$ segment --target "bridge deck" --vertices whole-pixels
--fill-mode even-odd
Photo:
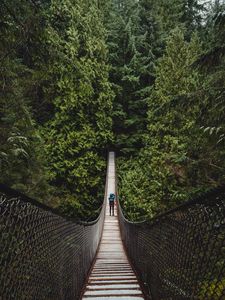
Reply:
[[[129,300],[130,299],[135,300],[144,299],[144,297],[136,276],[130,265],[123,247],[119,228],[119,224],[117,216],[116,206],[115,209],[115,216],[109,216],[109,205],[107,200],[106,214],[103,231],[103,234],[98,253],[84,292],[82,299],[92,299],[90,300],[99,299],[107,299],[112,300],[125,299]],[[114,153],[110,151],[109,156],[108,177],[107,196],[110,193],[115,193],[115,160]]]

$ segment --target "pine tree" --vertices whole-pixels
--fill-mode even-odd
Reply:
[[[195,167],[195,157],[199,150],[199,139],[197,139],[199,133],[197,119],[199,108],[198,98],[193,101],[191,97],[192,93],[198,90],[200,83],[200,76],[197,70],[192,69],[192,64],[199,56],[201,52],[200,42],[197,36],[193,36],[191,42],[186,42],[184,38],[184,33],[179,29],[175,29],[171,34],[167,41],[166,49],[163,57],[158,60],[156,68],[156,78],[154,86],[154,90],[149,98],[148,109],[148,133],[146,136],[146,145],[140,152],[138,158],[134,160],[130,160],[126,163],[123,161],[118,165],[126,171],[120,171],[121,186],[120,191],[123,202],[129,217],[133,219],[140,219],[141,214],[152,218],[155,213],[169,208],[186,200],[189,195],[195,191],[201,188],[202,178]],[[191,172],[192,177],[188,177]],[[125,195],[129,193],[129,198]],[[195,142],[191,141],[194,137]]]
[[[79,3],[69,0],[61,2],[56,0],[52,3],[51,14],[51,33],[49,42],[58,59],[54,61],[52,72],[57,79],[55,85],[57,96],[54,100],[55,116],[47,123],[46,128],[47,155],[49,159],[49,166],[52,183],[59,188],[61,196],[65,193],[65,201],[61,205],[63,210],[67,211],[71,214],[81,216],[85,209],[91,210],[100,205],[102,198],[98,196],[102,189],[104,180],[105,158],[101,156],[102,150],[112,138],[111,125],[112,92],[108,80],[108,68],[106,60],[107,51],[104,41],[105,32],[96,5],[81,1]],[[81,204],[81,211],[75,211],[69,208],[79,209]]]
[[[199,32],[203,25],[203,17],[206,10],[205,4],[206,6],[207,1],[191,0],[185,0],[184,3],[183,14],[182,12],[181,22],[184,23],[185,27],[187,31],[187,36],[190,37],[194,31],[198,30]]]
[[[37,12],[33,4],[26,1],[20,1],[19,5],[15,5],[14,1],[5,1],[3,0],[1,4],[1,45],[0,50],[1,70],[0,83],[1,89],[0,112],[0,138],[1,140],[0,153],[1,182],[27,193],[32,196],[38,196],[45,201],[48,196],[47,174],[45,167],[45,159],[42,154],[42,143],[37,125],[34,118],[32,107],[32,97],[30,92],[35,85],[34,80],[35,75],[34,64],[35,57],[31,54],[34,49],[34,40],[39,41],[40,33],[38,25],[41,18],[41,12]]]
[[[225,85],[225,75],[224,71],[225,59],[225,44],[224,42],[225,32],[224,28],[225,20],[224,14],[225,4],[219,4],[217,0],[211,10],[207,20],[207,25],[205,29],[205,46],[206,50],[196,64],[199,66],[204,77],[202,84],[202,97],[204,101],[202,105],[202,111],[200,123],[202,129],[201,134],[207,138],[207,142],[205,146],[209,154],[212,168],[213,165],[215,169],[213,175],[215,182],[222,180],[223,176],[222,172],[223,168],[223,160],[222,155],[224,147],[225,138],[224,110],[225,111],[224,97]]]
[[[114,112],[113,116],[114,124],[114,131],[116,138],[116,145],[122,152],[131,155],[137,153],[143,144],[143,135],[146,129],[146,113],[147,109],[146,100],[149,94],[150,88],[154,81],[154,67],[155,55],[153,52],[154,45],[157,45],[156,39],[157,33],[157,23],[154,17],[152,1],[129,1],[131,0],[117,1],[111,1],[111,12],[110,10],[107,26],[109,31],[108,42],[110,57],[110,62],[112,66],[110,74],[110,78],[114,85],[114,89],[116,96],[114,103]]]

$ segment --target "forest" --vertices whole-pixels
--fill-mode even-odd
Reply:
[[[171,0],[20,0],[1,0],[0,13],[0,182],[56,208],[71,217],[88,220],[98,214],[104,195],[107,150],[111,148],[116,150],[119,197],[128,219],[137,221],[150,218],[224,183],[225,175],[225,1]]]

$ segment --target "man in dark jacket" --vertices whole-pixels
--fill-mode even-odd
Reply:
[[[114,206],[115,198],[115,194],[111,193],[110,194],[110,195],[108,199],[109,199],[109,203],[110,211],[109,209],[110,215],[111,217],[111,212],[113,217],[114,215]]]

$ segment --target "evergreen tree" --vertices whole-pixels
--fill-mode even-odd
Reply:
[[[153,52],[154,45],[157,45],[156,39],[157,31],[157,23],[154,18],[152,1],[132,1],[128,0],[118,1],[111,1],[111,9],[108,20],[107,26],[109,31],[108,42],[110,57],[110,62],[112,66],[110,74],[110,78],[114,85],[114,89],[116,96],[114,103],[113,126],[116,139],[116,144],[120,151],[129,155],[137,153],[143,144],[143,135],[146,129],[146,114],[147,108],[146,101],[150,88],[154,81],[154,67],[155,55]]]
[[[108,80],[108,68],[106,60],[107,51],[104,42],[104,29],[96,5],[81,1],[79,3],[68,0],[63,2],[55,0],[52,4],[51,10],[50,31],[50,45],[57,57],[51,71],[57,77],[54,84],[58,96],[54,99],[55,115],[47,124],[45,131],[47,147],[47,154],[52,183],[59,188],[61,198],[64,193],[64,200],[61,205],[62,209],[73,215],[87,214],[88,211],[100,205],[103,194],[100,198],[98,193],[103,192],[104,179],[105,159],[102,155],[102,150],[112,138],[111,125],[112,92]],[[81,211],[71,210],[75,208]]]
[[[224,102],[225,88],[225,76],[224,69],[225,59],[224,42],[225,32],[224,28],[225,20],[224,14],[225,4],[223,3],[220,4],[216,1],[210,14],[207,21],[206,31],[207,33],[206,43],[205,47],[207,47],[201,58],[197,61],[197,65],[199,65],[204,76],[204,80],[202,83],[202,88],[201,93],[204,100],[202,104],[200,126],[201,124],[201,133],[207,140],[205,147],[209,157],[210,164],[212,171],[214,180],[216,183],[221,182],[224,177],[223,173],[224,167],[224,156],[223,152],[225,139],[225,131],[224,116],[225,106]]]
[[[187,30],[187,35],[190,37],[193,32],[197,30],[199,31],[202,27],[203,25],[202,21],[203,23],[204,14],[206,10],[206,8],[205,6],[207,1],[191,0],[185,0],[184,3],[183,14],[182,12],[181,22],[184,23],[185,27]]]
[[[2,61],[1,70],[1,84],[2,88],[1,107],[1,167],[2,181],[33,196],[49,198],[52,205],[59,205],[71,215],[81,215],[84,210],[83,204],[87,204],[88,208],[93,211],[102,201],[98,194],[103,193],[105,161],[103,156],[104,148],[112,137],[111,126],[111,110],[113,94],[108,79],[107,51],[104,40],[105,32],[102,22],[102,17],[96,1],[90,5],[89,1],[51,1],[28,2],[21,0],[17,7],[13,1],[4,1],[1,6],[3,18],[1,24],[2,35],[1,54]],[[50,199],[47,193],[50,188],[47,184],[47,178],[52,187]],[[69,207],[81,210],[69,211]],[[48,160],[48,170],[46,166]]]
[[[35,86],[34,80],[35,76],[34,65],[35,58],[32,53],[35,46],[33,42],[39,40],[40,34],[39,22],[41,18],[41,13],[37,12],[33,4],[26,1],[20,1],[19,5],[15,5],[14,1],[2,1],[1,6],[1,44],[0,48],[1,70],[0,83],[1,89],[0,112],[0,137],[1,141],[0,150],[0,154],[1,182],[34,196],[38,196],[43,197],[45,201],[47,197],[47,174],[45,168],[45,159],[42,154],[42,142],[40,138],[38,127],[35,122],[32,107],[32,98],[30,92]]]
[[[191,67],[196,58],[201,54],[201,48],[197,36],[194,36],[190,42],[184,41],[184,35],[181,30],[175,29],[171,34],[167,42],[165,54],[159,60],[157,64],[155,86],[153,93],[149,99],[148,124],[148,134],[146,138],[146,145],[140,153],[138,158],[135,162],[129,161],[130,169],[127,173],[121,173],[121,187],[120,191],[122,199],[126,199],[125,204],[129,217],[134,218],[139,218],[144,213],[150,217],[155,213],[175,205],[187,199],[190,194],[197,192],[195,188],[201,189],[202,179],[200,174],[195,166],[195,156],[199,149],[199,144],[200,140],[197,137],[198,129],[196,124],[199,106],[197,99],[196,102],[191,101],[191,94],[198,89],[200,82],[200,76],[197,71]],[[133,191],[127,199],[125,193],[129,191]],[[136,207],[136,210],[129,212],[130,207]],[[136,205],[136,199],[140,199],[140,203]],[[128,164],[124,163],[125,169]],[[191,141],[195,137],[195,142]],[[192,173],[192,177],[188,176]]]

